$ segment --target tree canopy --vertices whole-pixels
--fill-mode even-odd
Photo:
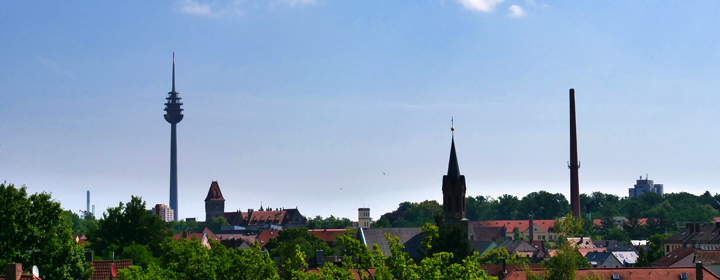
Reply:
[[[72,237],[72,222],[64,213],[59,202],[52,200],[51,195],[47,193],[36,193],[28,196],[25,185],[17,189],[13,184],[1,183],[0,188],[0,263],[23,263],[23,270],[29,270],[33,264],[37,265],[43,278],[48,279],[89,279],[91,273],[90,264],[84,261],[84,249],[76,243]]]

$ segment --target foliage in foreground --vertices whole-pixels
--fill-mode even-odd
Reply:
[[[53,200],[48,193],[36,193],[28,196],[25,185],[18,189],[12,184],[1,183],[0,188],[0,263],[22,263],[24,272],[29,270],[33,263],[37,264],[44,279],[89,279],[92,270],[89,263],[84,262],[84,249],[72,239],[72,221],[68,221],[59,202]]]
[[[348,235],[341,235],[339,240],[346,252],[342,267],[328,264],[318,269],[309,269],[305,260],[306,254],[299,244],[294,244],[294,253],[285,258],[278,270],[270,256],[254,246],[248,249],[228,249],[216,242],[211,241],[212,249],[207,249],[195,240],[166,240],[162,246],[165,253],[160,264],[152,264],[145,269],[139,266],[134,266],[120,271],[118,279],[158,280],[163,279],[307,279],[355,279],[353,275],[359,275],[361,279],[375,280],[396,279],[497,279],[484,274],[479,268],[478,256],[475,252],[458,263],[451,264],[452,253],[438,252],[416,263],[405,253],[398,237],[386,236],[390,249],[391,255],[386,257],[376,244],[371,250],[359,241]],[[438,238],[438,230],[435,226],[425,225],[430,230],[424,245],[425,251],[430,251],[433,239]]]

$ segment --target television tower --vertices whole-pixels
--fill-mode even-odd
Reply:
[[[175,71],[174,52],[173,54],[172,90],[172,91],[168,93],[167,102],[164,111],[167,113],[163,115],[167,122],[171,124],[171,147],[170,170],[170,208],[174,210],[174,220],[177,221],[179,216],[178,205],[177,167],[177,149],[176,124],[180,122],[183,118],[181,106],[181,99],[175,89]]]

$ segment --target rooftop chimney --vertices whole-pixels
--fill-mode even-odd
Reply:
[[[686,229],[688,230],[688,234],[690,234],[694,232],[694,225],[691,223],[686,223]]]
[[[5,274],[5,278],[3,279],[10,280],[17,280],[21,279],[22,271],[22,265],[19,263],[10,263],[6,265]]]
[[[703,265],[701,261],[697,261],[696,266],[696,280],[703,280],[703,269],[704,271]]]
[[[699,233],[700,231],[700,223],[695,223],[695,232]]]

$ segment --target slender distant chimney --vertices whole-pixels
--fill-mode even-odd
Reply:
[[[577,142],[575,103],[575,98],[574,89],[569,89],[570,107],[570,161],[568,165],[571,173],[570,180],[571,189],[570,191],[571,209],[574,217],[580,217],[581,213],[580,209],[579,180],[578,170],[580,166],[578,159]]]
[[[90,192],[88,189],[87,194],[87,207],[86,212],[90,212],[91,208],[90,210]]]
[[[529,216],[529,240],[531,244],[534,240],[534,227],[533,216],[531,213]]]
[[[92,213],[94,217],[95,215],[95,205],[92,205]]]

